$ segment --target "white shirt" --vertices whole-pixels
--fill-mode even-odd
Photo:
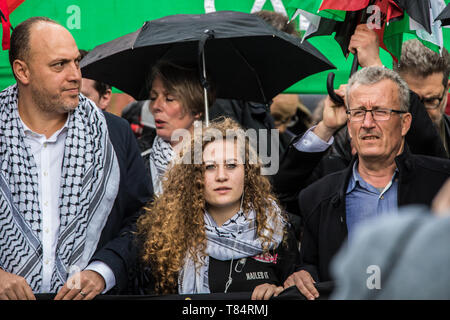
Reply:
[[[322,152],[332,145],[334,141],[334,137],[332,136],[329,141],[324,141],[319,137],[312,131],[317,126],[313,126],[307,130],[304,134],[298,141],[294,143],[294,147],[298,150],[302,152]]]
[[[65,140],[67,136],[68,128],[68,118],[63,127],[54,133],[48,140],[45,135],[39,134],[34,132],[21,121],[24,128],[25,136],[25,143],[29,146],[37,167],[38,177],[38,190],[39,200],[42,216],[42,238],[43,260],[42,283],[40,292],[45,293],[50,292],[51,280],[55,262],[56,248],[59,234],[60,218],[59,206],[62,169],[62,165],[64,154]],[[109,291],[115,284],[114,272],[104,263],[100,261],[94,261],[84,269],[98,272],[104,278],[106,285],[105,289],[102,293]]]

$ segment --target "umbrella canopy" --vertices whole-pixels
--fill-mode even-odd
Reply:
[[[308,76],[335,67],[320,52],[311,45],[272,27],[258,16],[240,12],[220,11],[201,15],[174,15],[147,22],[137,31],[96,47],[81,61],[82,76],[107,83],[129,94],[138,100],[147,99],[149,95],[144,81],[153,65],[160,59],[166,59],[182,65],[194,65],[199,67],[199,78],[203,73],[200,54],[204,53],[207,76],[214,82],[217,97],[238,99],[267,103],[276,95],[298,81]]]

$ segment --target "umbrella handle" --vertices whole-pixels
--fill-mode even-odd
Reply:
[[[332,72],[331,71],[328,75],[327,80],[327,88],[328,94],[335,104],[342,105],[344,104],[344,100],[339,96],[335,93],[334,88],[334,82],[335,74]]]
[[[335,75],[332,71],[328,74],[327,81],[327,90],[330,97],[333,101],[337,104],[343,105],[344,103],[343,99],[335,93],[334,88],[334,81]],[[359,64],[357,54],[355,54],[354,57],[350,74],[350,77],[356,72],[359,66]]]
[[[214,30],[212,30],[206,29],[202,35],[199,41],[198,50],[198,63],[200,75],[200,81],[203,87],[204,88],[208,89],[209,87],[208,80],[207,82],[206,76],[206,72],[204,62],[204,54],[206,41],[214,38]]]
[[[350,73],[350,76],[348,77],[350,77],[357,71],[359,66],[359,62],[357,54],[357,52],[354,54],[352,66]]]
[[[208,39],[214,38],[214,30],[206,29],[200,39],[198,49],[198,63],[200,74],[200,81],[203,88],[204,93],[205,121],[205,126],[209,128],[209,115],[208,94],[209,84],[207,80],[206,72],[205,55],[205,44]]]

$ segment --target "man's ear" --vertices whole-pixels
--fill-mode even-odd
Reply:
[[[349,129],[350,121],[351,120],[347,119],[347,127],[346,125],[347,129],[350,139],[354,139],[353,138],[351,134],[351,130]]]
[[[22,60],[16,59],[13,63],[12,69],[15,76],[17,80],[18,81],[25,85],[29,83],[30,72],[27,63]]]
[[[99,105],[98,107],[103,110],[106,110],[112,98],[112,91],[111,89],[107,89],[105,93],[101,96],[99,101]]]
[[[450,78],[447,82],[447,85],[445,89],[447,92],[450,86]]]
[[[412,121],[412,117],[411,113],[407,112],[409,113],[402,114],[402,120],[401,118],[402,124],[402,136],[405,137],[410,128]]]

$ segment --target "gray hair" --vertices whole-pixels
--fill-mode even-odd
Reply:
[[[350,92],[355,85],[370,85],[375,84],[383,80],[390,80],[396,84],[398,88],[398,96],[400,104],[400,110],[408,112],[409,110],[409,105],[410,95],[409,88],[406,82],[401,78],[399,74],[391,70],[384,67],[367,67],[360,70],[353,75],[349,80],[346,90],[346,99],[347,109],[349,108],[348,104],[349,100],[349,96]]]
[[[410,74],[417,75],[421,77],[427,77],[434,73],[443,73],[443,84],[446,88],[450,72],[450,56],[448,51],[444,47],[442,50],[442,54],[435,52],[428,48],[416,39],[412,39],[405,42],[402,46],[402,51],[400,61],[398,65],[394,64],[394,70],[401,74]]]

